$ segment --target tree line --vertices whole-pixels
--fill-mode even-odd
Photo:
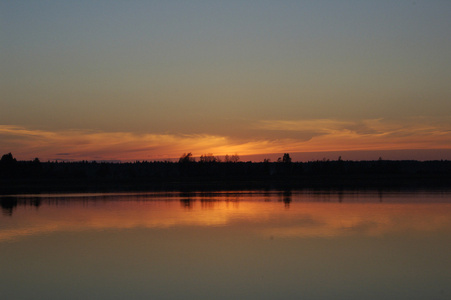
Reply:
[[[305,162],[293,162],[289,154],[285,153],[281,158],[273,162],[266,159],[262,162],[242,162],[236,153],[223,160],[210,154],[201,155],[196,161],[191,153],[184,153],[177,162],[163,161],[141,161],[122,163],[88,161],[70,162],[41,162],[38,158],[28,161],[18,161],[8,152],[0,160],[0,193],[5,193],[12,188],[27,188],[32,187],[38,190],[69,188],[75,190],[84,188],[89,189],[95,188],[140,189],[192,187],[200,189],[209,186],[213,188],[265,188],[269,187],[280,188],[305,188],[316,187],[320,188],[377,187],[451,187],[451,161],[443,160],[438,161],[388,160],[361,161],[329,160],[321,160]]]

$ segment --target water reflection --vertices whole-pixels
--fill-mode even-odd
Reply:
[[[193,200],[189,198],[181,198],[180,201],[182,207],[186,209],[192,209],[193,207],[192,202]]]
[[[130,228],[138,227],[151,228],[164,228],[178,226],[231,226],[248,222],[262,225],[257,228],[260,235],[270,235],[276,237],[327,237],[348,235],[357,233],[372,236],[411,231],[433,231],[442,228],[451,229],[451,201],[447,202],[449,197],[439,194],[432,203],[424,195],[422,203],[412,195],[388,195],[386,204],[380,202],[381,193],[366,195],[347,194],[342,192],[334,193],[303,194],[288,190],[262,194],[248,193],[181,193],[166,195],[160,198],[153,195],[119,195],[115,197],[101,196],[63,197],[0,197],[3,215],[18,221],[16,227],[8,231],[0,230],[0,241],[11,237],[48,231],[75,231],[89,229]],[[41,208],[42,212],[38,214],[24,208],[28,207]],[[0,218],[0,226],[7,220]],[[20,223],[27,223],[26,229]],[[444,202],[439,205],[436,200]]]
[[[221,202],[258,201],[270,202],[273,201],[278,201],[283,203],[285,208],[289,209],[292,202],[316,202],[339,203],[366,203],[385,202],[389,203],[442,202],[451,202],[448,191],[402,193],[398,192],[380,190],[373,192],[351,191],[345,191],[341,190],[335,191],[328,190],[324,191],[294,191],[290,190],[276,191],[264,190],[266,191],[208,192],[176,192],[158,193],[110,194],[64,194],[40,195],[0,196],[0,205],[4,215],[12,216],[17,206],[32,206],[37,207],[41,206],[41,202],[45,201],[47,205],[58,205],[62,203],[73,202],[82,202],[86,204],[94,202],[99,203],[103,201],[119,200],[136,201],[166,201],[179,200],[182,208],[192,209],[197,201],[206,209],[211,209],[215,207],[215,203]]]
[[[12,216],[13,210],[17,205],[17,198],[15,197],[5,197],[0,199],[0,202],[3,214],[6,215]]]
[[[292,191],[290,190],[286,190],[282,192],[283,200],[284,205],[285,203],[285,208],[289,208],[290,206],[291,201],[292,203]]]
[[[0,197],[0,205],[2,209],[3,214],[8,216],[12,216],[14,210],[18,205],[29,206],[27,205],[37,208],[41,205],[42,198],[38,197],[30,197],[22,198],[14,196],[8,196],[4,197]]]
[[[177,192],[161,194],[63,195],[0,197],[2,212],[0,219],[0,257],[9,257],[0,261],[0,278],[0,289],[5,299],[32,299],[38,294],[47,299],[73,298],[120,299],[128,298],[145,299],[371,299],[449,299],[451,295],[451,263],[448,258],[451,245],[451,202],[449,193],[435,192],[413,193],[340,191],[334,192],[284,190],[255,192]],[[26,280],[27,289],[8,289],[7,286],[18,286]]]

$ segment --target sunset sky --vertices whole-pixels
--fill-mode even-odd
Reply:
[[[163,160],[177,157],[191,151],[195,157],[208,152],[216,155],[235,154],[258,161],[266,157],[276,159],[280,153],[289,152],[295,160],[303,161],[322,157],[352,159],[451,159],[451,0],[407,1],[232,1],[68,1],[0,0],[0,155],[11,151],[17,159],[26,160],[38,157],[42,160]]]

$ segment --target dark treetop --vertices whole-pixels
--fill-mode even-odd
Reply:
[[[224,162],[214,159],[205,159],[197,161],[189,157],[178,162],[149,162],[143,161],[131,163],[91,162],[86,161],[76,162],[41,162],[37,159],[30,161],[17,161],[10,153],[3,155],[0,161],[0,194],[73,191],[83,192],[88,191],[106,191],[204,189],[261,189],[344,188],[451,188],[451,161],[390,161],[386,160],[368,161],[344,161],[340,159],[333,161],[327,160],[304,162],[293,162],[286,157],[277,162],[241,162],[236,160]]]

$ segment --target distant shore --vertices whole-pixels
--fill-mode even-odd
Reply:
[[[163,162],[108,163],[86,162],[57,162],[17,161],[8,164],[0,163],[0,195],[55,192],[96,192],[178,190],[234,190],[257,189],[378,189],[451,189],[451,161],[390,161],[386,160],[368,161],[335,161],[323,160],[310,162],[206,162],[191,162],[185,163]]]

